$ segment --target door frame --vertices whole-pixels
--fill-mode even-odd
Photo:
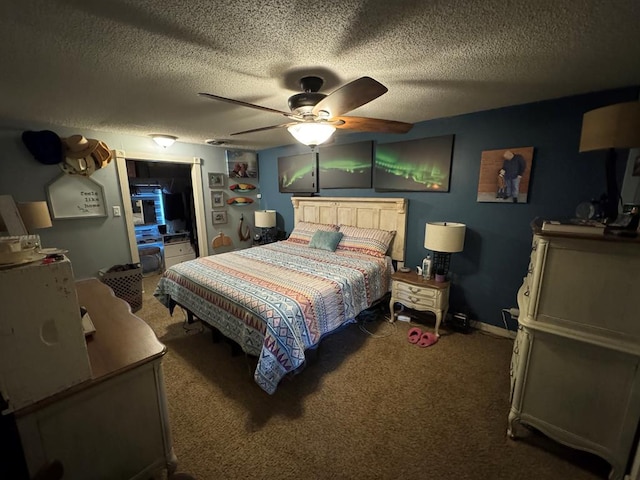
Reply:
[[[114,150],[121,195],[121,197],[132,262],[138,264],[140,260],[133,221],[133,210],[130,196],[129,179],[125,160],[162,162],[166,163],[191,164],[191,178],[198,242],[199,256],[208,256],[208,233],[206,229],[205,212],[201,171],[202,159],[197,157],[187,157],[173,156],[155,153],[133,152],[127,154],[122,150]]]

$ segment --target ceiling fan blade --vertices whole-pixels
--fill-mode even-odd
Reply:
[[[269,112],[281,114],[287,116],[291,115],[291,112],[286,112],[246,102],[242,101],[219,96],[207,93],[199,93],[197,94],[203,97],[228,103],[247,107]]]
[[[252,133],[269,130],[272,129],[288,127],[288,126],[296,124],[296,122],[292,123],[289,123],[283,124],[264,127],[249,130],[238,132],[232,133],[229,135],[238,135]]]
[[[334,125],[339,129],[348,129],[366,132],[391,133],[405,133],[411,130],[414,124],[403,122],[373,118],[363,117],[342,116],[333,118],[331,120],[341,120],[345,123],[338,125]]]
[[[369,102],[389,91],[386,87],[372,78],[366,76],[357,79],[341,87],[337,90],[333,92],[316,104],[313,109],[313,113],[317,115],[322,111],[328,112],[330,118],[342,115]]]

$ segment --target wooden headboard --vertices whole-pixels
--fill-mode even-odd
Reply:
[[[300,221],[328,224],[348,225],[363,228],[373,228],[390,231],[397,231],[388,253],[393,259],[404,263],[406,226],[408,200],[403,198],[380,198],[330,197],[292,197],[294,212],[294,226]]]

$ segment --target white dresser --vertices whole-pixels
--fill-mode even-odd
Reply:
[[[194,250],[190,242],[189,232],[169,234],[163,235],[164,259],[165,265],[165,269],[182,262],[195,259],[196,255]]]
[[[95,333],[86,341],[91,370],[91,378],[15,411],[16,423],[30,477],[34,477],[38,470],[56,460],[62,463],[65,480],[104,479],[135,479],[164,478],[176,470],[177,462],[172,445],[163,376],[162,361],[166,348],[157,338],[152,329],[141,319],[132,314],[128,305],[122,300],[115,297],[111,289],[95,278],[76,282],[77,295],[81,305],[86,307],[96,328]]]
[[[541,235],[537,229],[534,233],[529,269],[517,296],[520,310],[519,327],[511,362],[511,404],[508,433],[513,438],[517,437],[519,423],[531,425],[562,444],[596,454],[611,464],[610,480],[622,480],[629,471],[628,464],[637,447],[635,438],[640,416],[640,289],[640,242],[632,240],[623,241],[610,238],[583,238],[555,235]]]

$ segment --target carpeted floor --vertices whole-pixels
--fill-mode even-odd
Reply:
[[[163,362],[174,448],[178,458],[178,472],[188,472],[199,480],[279,478],[388,479],[561,479],[582,480],[607,478],[608,464],[591,455],[569,449],[531,431],[524,440],[512,441],[505,436],[509,406],[509,366],[512,341],[475,332],[467,335],[445,331],[437,345],[424,349],[408,343],[405,337],[410,324],[397,322],[394,326],[384,321],[384,306],[367,315],[363,325],[353,325],[325,339],[300,375],[284,380],[273,397],[265,393],[252,381],[256,361],[243,355],[232,357],[227,343],[211,343],[211,335],[198,324],[185,327],[183,313],[177,309],[173,319],[152,295],[158,277],[145,277],[144,307],[136,314],[146,320],[169,350]]]

